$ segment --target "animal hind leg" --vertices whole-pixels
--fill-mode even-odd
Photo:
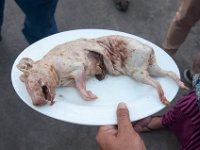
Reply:
[[[162,69],[156,64],[153,64],[149,66],[148,69],[149,74],[152,76],[158,77],[167,76],[175,81],[180,87],[184,89],[188,89],[187,85],[186,87],[185,85],[175,73],[171,71],[167,71]]]
[[[148,72],[143,70],[139,70],[141,71],[134,72],[132,76],[134,79],[145,84],[147,84],[153,86],[155,88],[156,88],[157,91],[160,99],[163,104],[165,105],[169,105],[169,102],[164,95],[163,89],[162,88],[159,82],[150,77]]]

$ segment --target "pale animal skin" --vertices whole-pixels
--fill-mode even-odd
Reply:
[[[77,88],[82,98],[86,100],[92,100],[97,99],[97,96],[90,91],[86,90],[86,80],[94,75],[101,81],[107,73],[113,75],[127,75],[140,82],[146,84],[153,86],[157,90],[159,98],[163,104],[168,105],[169,103],[165,96],[162,88],[159,82],[150,76],[167,76],[171,78],[182,88],[188,89],[175,73],[161,69],[158,65],[155,58],[154,49],[134,39],[116,35],[112,35],[110,36],[106,36],[94,39],[79,39],[62,44],[57,46],[48,52],[42,59],[35,61],[29,58],[22,58],[17,66],[18,69],[23,72],[20,78],[24,83],[34,105],[41,105],[45,104],[49,101],[53,103],[55,96],[55,88],[65,86],[73,86]]]

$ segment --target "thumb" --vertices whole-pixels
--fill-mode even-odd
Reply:
[[[117,111],[117,116],[118,130],[118,134],[122,134],[128,132],[133,131],[133,129],[129,116],[129,112],[127,107],[125,103],[123,102],[122,102],[118,104]]]

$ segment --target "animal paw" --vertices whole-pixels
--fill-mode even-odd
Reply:
[[[83,95],[82,95],[84,99],[88,101],[92,100],[97,99],[97,96],[95,95],[90,91],[85,91],[87,92]]]
[[[160,98],[162,103],[167,106],[171,105],[170,104],[168,100],[167,100],[165,96],[163,96]]]
[[[180,81],[179,84],[180,87],[186,90],[189,90],[190,88],[186,86],[183,82]]]

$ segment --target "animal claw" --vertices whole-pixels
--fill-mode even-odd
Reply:
[[[97,96],[92,93],[91,91],[87,91],[87,92],[90,96],[92,99],[97,99]]]
[[[182,89],[189,90],[190,88],[184,84],[184,83],[180,81],[179,84]]]
[[[167,100],[165,96],[162,96],[161,99],[161,101],[164,105],[169,106],[170,104],[168,100]]]
[[[83,95],[83,98],[88,101],[92,100],[97,99],[97,96],[95,95],[90,91],[86,91],[86,94],[88,95]]]

